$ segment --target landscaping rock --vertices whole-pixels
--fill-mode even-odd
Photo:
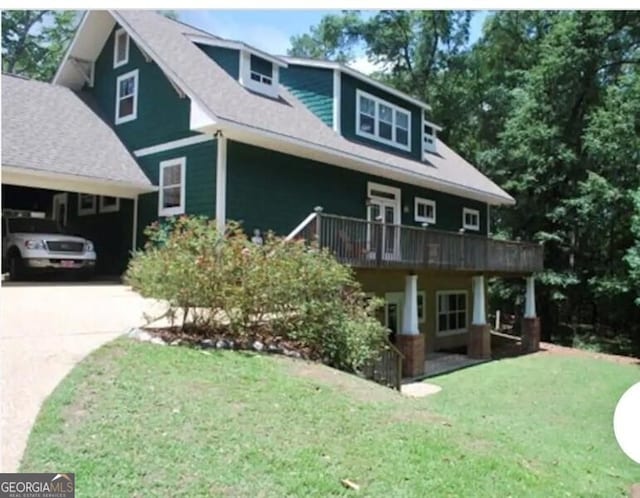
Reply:
[[[229,346],[228,345],[227,341],[221,339],[216,342],[215,347],[218,349],[225,349]]]
[[[200,346],[204,349],[208,349],[216,347],[216,346],[212,340],[210,339],[205,339],[201,341],[200,342]]]
[[[168,344],[161,338],[156,336],[152,336],[149,342],[153,344],[165,346]]]
[[[182,342],[182,340],[180,339],[175,339],[169,344],[172,346],[177,346],[181,344]]]
[[[271,353],[283,353],[283,349],[277,345],[271,344],[267,346],[267,351]]]
[[[135,339],[142,342],[148,342],[152,340],[153,336],[147,332],[141,329],[137,328],[132,328],[127,335],[131,338]]]
[[[297,351],[288,349],[284,349],[283,352],[283,354],[289,357],[297,358],[301,358],[303,356]]]
[[[258,341],[254,341],[252,345],[253,349],[257,351],[261,351],[264,349],[264,345],[262,342]]]

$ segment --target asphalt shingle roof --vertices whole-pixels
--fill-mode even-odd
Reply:
[[[14,75],[2,74],[2,165],[45,172],[72,175],[102,181],[121,182],[144,189],[152,185],[113,130],[90,109],[76,93],[65,87],[19,77]]]
[[[114,12],[118,22],[133,32],[134,38],[138,37],[150,54],[184,90],[213,114],[212,118],[270,133],[306,144],[351,156],[355,159],[437,183],[453,185],[482,194],[486,194],[504,203],[512,203],[514,199],[441,141],[437,145],[438,153],[430,155],[428,164],[377,150],[348,140],[326,125],[282,86],[279,101],[259,95],[247,90],[228,74],[193,43],[189,40],[188,35],[203,36],[203,31],[171,20],[153,11],[122,10]]]

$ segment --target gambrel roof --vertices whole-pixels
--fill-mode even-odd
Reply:
[[[142,192],[152,190],[152,185],[135,160],[111,128],[95,114],[77,94],[69,88],[6,74],[2,74],[2,166],[5,173],[11,169],[18,169],[26,173],[56,174],[75,177],[79,179],[108,182]]]
[[[364,170],[377,175],[494,204],[514,204],[514,199],[440,140],[437,145],[438,153],[430,156],[428,163],[402,157],[349,141],[325,124],[287,90],[281,87],[279,100],[266,97],[249,91],[220,67],[189,39],[194,36],[202,37],[210,36],[212,41],[220,39],[201,30],[172,20],[152,11],[119,10],[110,12],[116,22],[124,27],[141,50],[157,63],[169,79],[189,97],[192,103],[229,137],[280,150],[286,148],[290,153],[353,169]],[[55,80],[68,85],[73,84],[72,69],[63,63]],[[87,58],[86,48],[75,51],[73,45],[68,55]],[[105,29],[97,38],[105,39],[115,23],[111,22]],[[89,16],[105,16],[105,11],[90,11]],[[85,23],[95,25],[96,21],[85,15]]]

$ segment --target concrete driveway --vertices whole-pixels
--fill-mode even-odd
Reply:
[[[13,472],[17,470],[29,433],[43,401],[73,366],[93,350],[121,334],[130,327],[143,324],[143,312],[154,312],[154,302],[143,299],[124,286],[110,283],[19,283],[3,285],[0,292],[0,472]]]

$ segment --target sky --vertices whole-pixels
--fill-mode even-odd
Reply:
[[[178,15],[180,20],[222,37],[241,41],[275,55],[285,55],[290,45],[290,37],[308,32],[310,27],[319,23],[323,16],[327,14],[339,14],[341,10],[178,10]],[[487,15],[486,11],[479,11],[472,19],[470,41],[475,42],[481,34],[482,25]],[[367,60],[362,52],[351,66],[365,73],[370,73],[376,69],[374,65]],[[364,15],[372,15],[374,11],[367,11]]]

